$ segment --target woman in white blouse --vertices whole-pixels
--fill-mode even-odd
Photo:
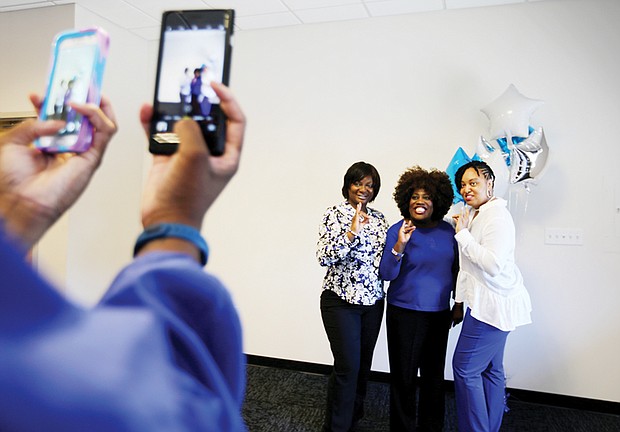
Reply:
[[[520,272],[515,262],[515,228],[505,200],[493,196],[494,173],[485,162],[473,161],[459,168],[455,175],[455,182],[466,204],[461,214],[456,217],[456,239],[459,246],[460,266],[456,291],[456,302],[464,302],[467,307],[462,328],[453,357],[453,368],[459,432],[497,432],[500,428],[505,406],[505,378],[503,366],[504,348],[508,334],[518,326],[530,323],[531,302]]]
[[[322,319],[334,358],[334,366],[328,384],[327,407],[323,431],[350,431],[363,416],[363,407],[374,348],[378,337],[384,310],[384,287],[379,275],[379,265],[386,239],[388,225],[383,213],[366,206],[376,198],[380,188],[380,177],[374,166],[364,162],[357,162],[350,167],[344,177],[342,192],[345,201],[327,209],[320,224],[317,258],[321,266],[327,267],[320,303]]]

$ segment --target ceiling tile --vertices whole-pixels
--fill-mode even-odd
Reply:
[[[0,12],[6,12],[18,10],[29,9],[41,7],[53,6],[54,4],[50,1],[43,1],[37,2],[27,1],[5,0],[4,1],[0,0]]]
[[[361,4],[363,0],[282,0],[282,2],[292,10],[309,9],[313,9],[325,7],[330,7],[347,5],[354,4]]]
[[[154,26],[152,27],[148,27],[136,29],[132,29],[131,32],[140,37],[146,40],[159,40],[160,34],[160,26]]]
[[[173,1],[167,0],[128,0],[133,6],[160,22],[163,11],[168,10],[181,10],[202,9],[206,9],[207,7],[203,1],[199,0],[177,0]]]
[[[247,30],[325,22],[362,19],[382,16],[406,14],[436,10],[481,7],[530,2],[540,2],[546,0],[105,0],[50,0],[46,1],[30,0],[0,0],[0,12],[71,3],[75,3],[112,22],[148,40],[158,39],[161,15],[164,10],[224,8],[231,8],[236,10],[236,29]]]
[[[276,13],[287,12],[288,10],[280,0],[259,0],[261,1],[253,0],[205,0],[204,2],[210,7],[217,8],[234,9],[236,17],[243,16],[267,14]]]
[[[146,14],[137,8],[122,0],[106,0],[105,2],[96,0],[79,0],[79,5],[105,18],[126,29],[131,29],[147,27],[160,24],[158,20]]]
[[[461,8],[478,7],[490,6],[510,4],[515,3],[524,3],[526,0],[445,0],[446,4],[446,8],[451,9]]]
[[[0,0],[0,7],[4,8],[5,7],[10,7],[24,5],[29,5],[33,4],[36,6],[37,3],[50,3],[47,1],[43,1],[21,0]]]
[[[362,4],[357,4],[353,5],[341,6],[336,7],[300,10],[294,13],[305,23],[312,23],[361,19],[370,17],[367,11]]]
[[[414,1],[408,0],[387,0],[385,1],[366,2],[366,6],[372,16],[382,16],[404,14],[440,10],[444,9],[444,0],[418,0]]]
[[[297,25],[301,24],[301,21],[290,12],[286,12],[284,13],[269,14],[249,16],[241,16],[235,18],[235,26],[242,30],[260,29],[274,27]]]

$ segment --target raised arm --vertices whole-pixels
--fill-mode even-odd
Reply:
[[[246,120],[241,108],[228,88],[220,84],[212,83],[212,87],[221,100],[221,106],[228,119],[226,144],[224,154],[216,157],[210,155],[197,123],[188,119],[175,123],[175,131],[179,136],[181,141],[177,152],[170,156],[154,155],[153,164],[144,191],[142,205],[142,223],[145,229],[162,224],[178,224],[190,227],[199,231],[205,214],[236,172],[239,165],[244,135]],[[148,242],[138,251],[138,255],[157,250],[177,251],[187,253],[199,259],[199,251],[193,243],[174,237],[167,237]],[[148,134],[148,124],[152,115],[152,106],[143,106],[140,117],[146,133]]]
[[[115,133],[117,128],[112,109],[107,99],[103,98],[99,107],[91,104],[85,105],[73,104],[74,109],[88,118],[94,128],[93,144],[88,151],[78,154],[48,154],[35,149],[31,144],[37,137],[56,134],[65,123],[61,121],[49,121],[29,120],[0,135],[0,215],[8,233],[19,241],[25,250],[31,248],[43,235],[76,201],[83,193],[101,162],[109,141]],[[33,95],[31,99],[37,111],[41,104],[41,99]]]

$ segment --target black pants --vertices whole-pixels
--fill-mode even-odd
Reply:
[[[451,319],[450,310],[438,312],[424,312],[407,309],[388,304],[386,318],[390,373],[390,428],[391,432],[439,431],[443,430],[445,407],[444,370],[448,335]],[[420,387],[418,429],[416,429],[416,395],[418,368],[420,372]]]
[[[384,301],[380,300],[371,306],[353,305],[343,300],[336,294],[329,290],[324,290],[321,296],[321,313],[323,322],[334,358],[334,366],[328,382],[327,406],[324,431],[341,432],[348,432],[363,415],[363,407],[372,361],[373,353],[378,336],[384,311]]]

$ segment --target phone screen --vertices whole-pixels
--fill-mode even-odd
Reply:
[[[90,134],[89,125],[82,116],[71,107],[69,103],[74,102],[82,104],[89,102],[99,103],[99,91],[103,69],[101,47],[103,33],[94,30],[90,31],[62,33],[56,40],[46,96],[40,114],[41,120],[62,120],[66,123],[56,136],[48,137],[41,137],[36,144],[40,149],[48,151],[82,151],[87,149],[90,144],[91,136],[85,136]]]
[[[228,84],[231,49],[230,40],[232,35],[234,10],[197,10],[195,11],[166,11],[163,16],[155,94],[153,118],[151,124],[150,152],[158,154],[170,154],[174,152],[179,142],[177,135],[173,132],[175,122],[184,117],[190,117],[198,122],[211,154],[219,155],[223,154],[225,139],[225,117],[220,108],[218,97],[209,85],[213,81]]]

